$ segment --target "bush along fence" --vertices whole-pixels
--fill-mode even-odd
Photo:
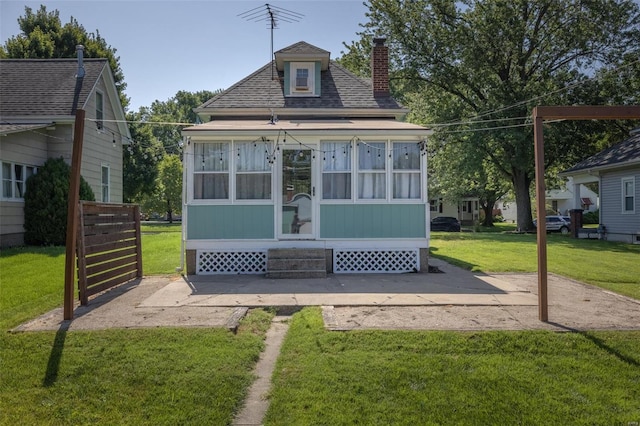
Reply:
[[[140,215],[140,209],[138,205],[126,204],[111,204],[82,201],[79,206],[79,222],[77,238],[77,258],[79,297],[81,305],[88,305],[88,297],[117,285],[142,276],[142,265]]]

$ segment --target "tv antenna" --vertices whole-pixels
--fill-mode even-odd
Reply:
[[[273,65],[274,57],[273,37],[274,29],[279,28],[279,22],[295,23],[304,18],[305,15],[267,3],[266,4],[242,13],[238,15],[240,17],[248,21],[259,22],[267,22],[267,28],[270,29],[271,50],[272,74],[272,81],[274,77]]]

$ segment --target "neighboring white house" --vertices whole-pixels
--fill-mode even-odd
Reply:
[[[409,111],[389,96],[388,51],[383,39],[376,39],[372,54],[372,80],[360,79],[329,58],[331,53],[302,41],[275,52],[275,60],[206,102],[195,110],[205,123],[184,129],[184,181],[186,198],[183,219],[188,274],[237,273],[273,273],[275,256],[289,256],[290,269],[310,269],[304,258],[312,250],[321,257],[318,272],[402,272],[428,269],[429,217],[426,174],[426,138],[430,131],[421,126],[398,120]],[[293,249],[283,254],[276,249]]]
[[[111,70],[107,59],[82,59],[81,54],[78,59],[0,59],[0,160],[2,167],[2,191],[0,195],[0,243],[2,247],[24,244],[24,200],[25,182],[47,159],[63,157],[70,164],[73,141],[73,131],[76,109],[84,109],[86,113],[81,174],[90,185],[98,201],[113,202],[122,202],[122,144],[130,141],[130,136]]]
[[[605,227],[605,239],[640,244],[640,129],[632,131],[630,137],[611,147],[573,166],[559,175],[573,178],[574,186],[584,183],[598,182],[599,186],[600,200],[600,219],[599,223]],[[581,201],[574,197],[574,206],[578,206]]]
[[[569,215],[569,210],[576,208],[583,209],[584,213],[591,211],[596,211],[599,207],[599,195],[583,184],[574,185],[572,178],[569,177],[564,188],[560,189],[546,190],[546,202],[547,208],[559,215]],[[502,216],[506,222],[517,222],[517,205],[515,201],[510,201],[500,200],[495,204],[495,209],[500,211]],[[576,202],[576,187],[578,191],[579,196]]]
[[[429,200],[431,216],[431,219],[443,216],[456,218],[464,225],[471,225],[480,219],[480,210],[479,199],[476,197],[466,197],[457,202],[452,202],[440,197],[438,198],[432,198]]]

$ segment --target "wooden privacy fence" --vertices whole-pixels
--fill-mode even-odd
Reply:
[[[79,222],[77,240],[77,258],[79,297],[82,305],[88,304],[88,297],[104,290],[133,279],[142,277],[141,233],[140,228],[140,210],[138,205],[126,204],[111,204],[81,201],[79,205]]]

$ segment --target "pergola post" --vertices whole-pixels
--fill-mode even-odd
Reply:
[[[546,224],[545,220],[546,212],[545,202],[546,198],[544,176],[544,152],[543,119],[556,120],[595,120],[630,119],[640,119],[640,104],[630,106],[538,106],[533,109],[532,115],[534,126],[535,170],[537,218],[538,289],[539,321],[548,322],[548,295],[547,291],[548,285]]]

